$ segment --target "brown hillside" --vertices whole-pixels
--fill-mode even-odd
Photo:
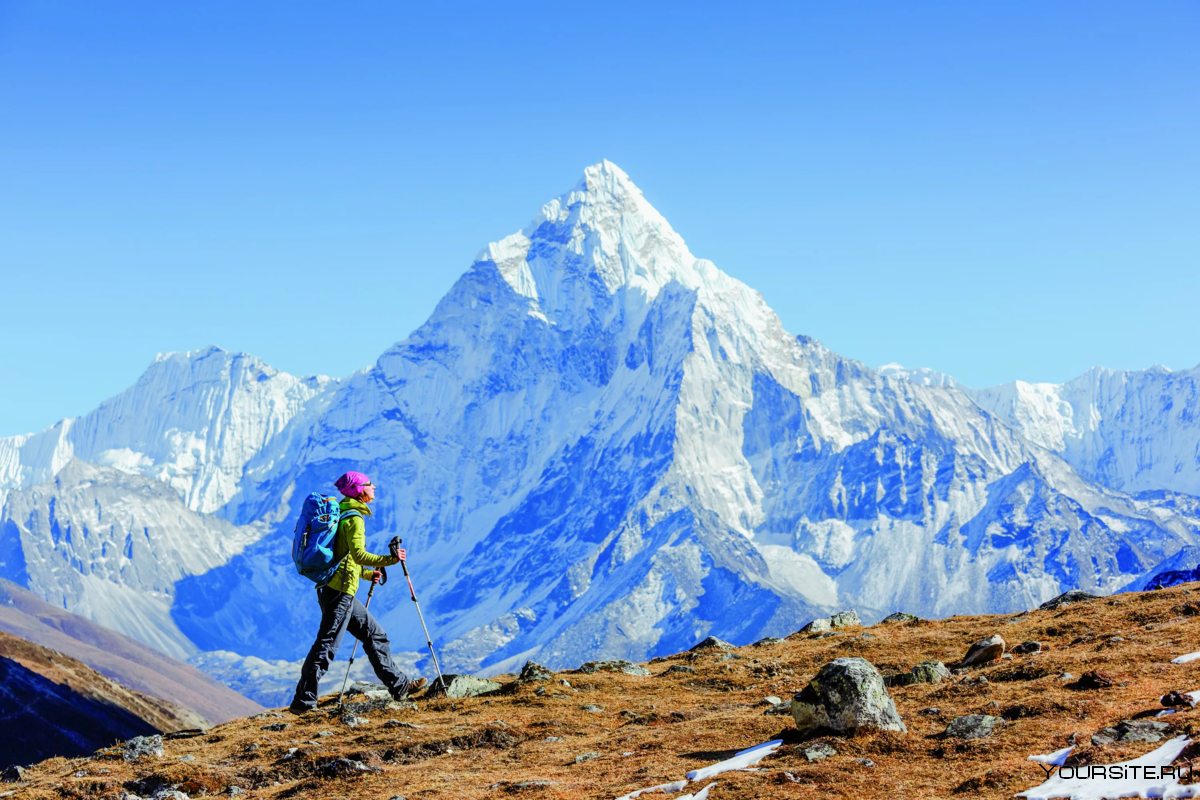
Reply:
[[[1143,594],[1129,594],[1014,616],[956,617],[941,621],[882,624],[825,638],[796,634],[783,643],[738,648],[724,661],[720,649],[682,654],[648,663],[652,677],[558,672],[550,682],[519,685],[509,676],[501,693],[483,698],[418,700],[419,709],[367,712],[370,723],[352,730],[328,707],[300,719],[289,715],[227,722],[196,738],[166,742],[166,756],[130,764],[107,757],[47,760],[29,772],[30,781],[15,798],[116,797],[121,789],[148,796],[157,786],[176,785],[191,796],[243,787],[248,797],[374,800],[393,798],[615,798],[633,790],[683,778],[685,773],[782,734],[789,742],[755,771],[718,775],[710,798],[1005,798],[1044,781],[1043,773],[1025,756],[1052,752],[1077,739],[1080,763],[1113,763],[1157,748],[1148,741],[1092,747],[1089,736],[1120,721],[1160,711],[1159,698],[1170,690],[1200,690],[1200,661],[1175,666],[1170,659],[1200,649],[1200,594],[1193,585]],[[921,684],[890,690],[909,732],[820,738],[838,752],[812,764],[803,756],[790,716],[764,715],[763,698],[772,694],[789,700],[830,659],[861,655],[885,672],[905,670],[924,659],[957,662],[972,642],[998,632],[1012,645],[1037,639],[1046,651],[991,663],[938,684]],[[1008,720],[987,739],[945,739],[944,728],[957,714],[990,713]],[[1059,677],[1066,671],[1078,675],[1100,669],[1116,681],[1110,688],[1084,689]],[[1200,731],[1200,711],[1188,710],[1163,718],[1177,734]],[[348,777],[327,764],[341,756],[380,771]],[[674,666],[694,668],[695,673],[667,670]],[[592,753],[597,757],[576,764],[576,757]]]
[[[219,722],[260,712],[261,706],[194,668],[130,638],[45,602],[27,590],[9,581],[0,579],[0,630],[71,656],[128,688],[169,701],[193,712],[205,720]]]

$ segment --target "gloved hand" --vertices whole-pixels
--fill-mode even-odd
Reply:
[[[399,561],[406,561],[406,550],[399,548],[402,541],[399,537],[393,537],[389,544],[389,550],[392,556]]]

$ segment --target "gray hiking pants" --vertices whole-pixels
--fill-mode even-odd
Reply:
[[[326,587],[319,587],[316,594],[323,614],[318,635],[303,664],[300,678],[292,704],[293,709],[316,708],[319,681],[325,675],[346,631],[360,641],[377,677],[395,695],[405,692],[410,681],[395,665],[390,655],[390,644],[385,632],[364,606],[355,596]]]

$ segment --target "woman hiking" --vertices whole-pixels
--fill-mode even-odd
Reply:
[[[334,484],[344,497],[339,505],[344,516],[339,524],[333,547],[334,558],[339,560],[339,566],[331,579],[316,589],[322,615],[317,637],[304,662],[294,698],[289,708],[292,713],[301,714],[316,708],[319,681],[325,675],[346,631],[360,641],[377,677],[389,690],[394,698],[400,699],[424,687],[427,682],[425,677],[412,681],[398,670],[391,657],[389,640],[385,632],[355,596],[361,579],[379,583],[384,575],[377,569],[393,565],[405,559],[405,550],[397,550],[397,556],[369,554],[365,549],[365,518],[371,515],[369,504],[375,500],[375,488],[366,475],[352,471],[341,476]]]

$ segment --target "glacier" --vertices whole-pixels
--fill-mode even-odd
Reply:
[[[1184,449],[1169,443],[1198,407],[1185,382],[1096,381],[1104,396],[1143,413],[1114,416],[1129,436],[1071,406],[1071,431],[1100,431],[1087,444],[1014,407],[1004,392],[978,393],[939,373],[890,366],[877,370],[838,355],[810,337],[791,335],[758,293],[692,252],[625,173],[607,160],[588,168],[574,189],[544,205],[527,227],[483,249],[422,326],[367,367],[340,379],[286,376],[250,356],[209,349],[160,357],[137,384],[88,415],[37,434],[0,440],[0,574],[158,647],[173,647],[232,680],[239,669],[282,675],[309,648],[317,614],[311,588],[289,563],[290,533],[300,498],[352,468],[369,473],[380,490],[367,541],[378,552],[393,534],[403,537],[419,595],[448,670],[499,673],[533,657],[555,668],[600,658],[643,659],[683,650],[710,633],[736,643],[792,632],[812,618],[853,606],[870,622],[898,609],[927,616],[1024,610],[1070,588],[1112,592],[1198,539]],[[425,642],[405,592],[384,590],[372,604],[400,651],[419,652]],[[103,528],[118,498],[154,517],[155,548],[132,546],[141,517]],[[167,513],[179,517],[179,537],[168,536]],[[1100,458],[1101,443],[1120,454]]]

